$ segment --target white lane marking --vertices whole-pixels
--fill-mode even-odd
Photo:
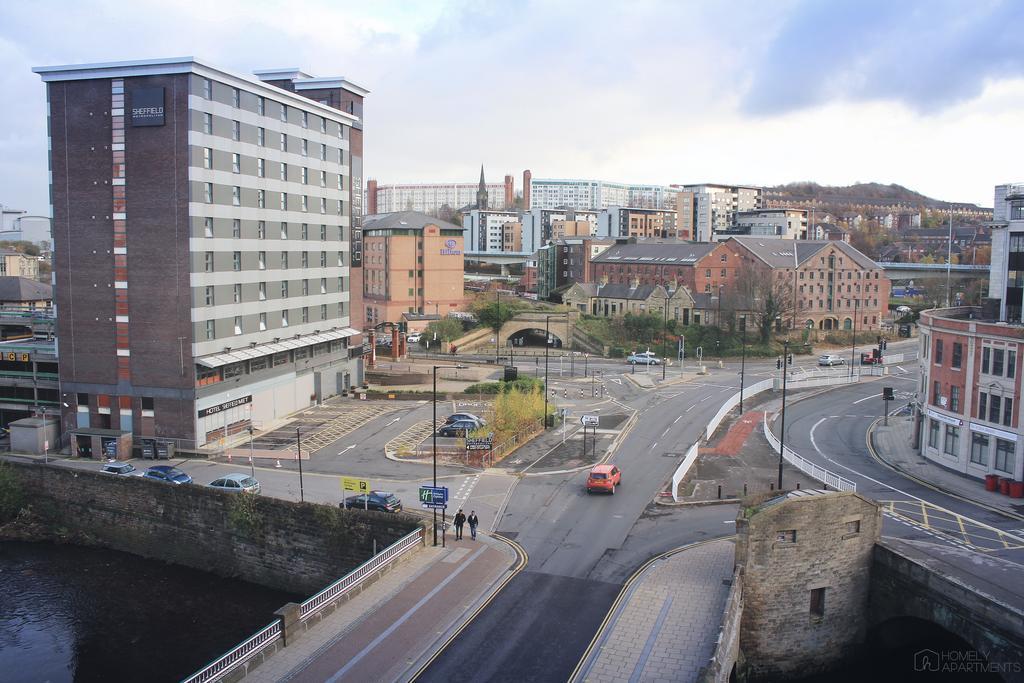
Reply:
[[[728,524],[735,524],[735,520],[727,520],[723,521],[723,523]]]
[[[905,374],[909,374],[909,371],[905,368],[901,366],[896,366],[899,371]]]
[[[389,426],[396,423],[400,421],[401,418],[400,417],[396,417],[396,418],[387,424],[386,426]]]
[[[346,452],[357,447],[356,446],[355,444],[354,444],[347,447],[337,454],[339,456],[343,455]]]
[[[663,437],[668,433],[669,429],[670,428],[666,428],[663,432],[661,436]]]
[[[657,447],[658,442],[655,442],[651,447],[652,450]]]
[[[673,422],[673,424],[675,424],[681,419],[682,415],[679,415]]]
[[[694,408],[695,406],[696,408],[696,404],[693,404],[684,411],[684,412],[688,412]]]
[[[712,398],[714,397],[709,395],[699,400],[701,401],[698,402],[703,402]]]
[[[855,405],[869,400],[876,399],[879,397],[876,395],[872,395],[855,401],[853,401],[854,406]]]

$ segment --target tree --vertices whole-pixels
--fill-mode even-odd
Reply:
[[[442,343],[451,341],[460,338],[463,334],[463,328],[462,324],[459,320],[452,318],[446,318],[429,323],[427,329],[426,339],[431,341],[435,338]]]
[[[476,309],[476,316],[482,325],[491,329],[497,334],[505,323],[515,317],[519,310],[518,304],[510,300],[508,303],[500,303],[497,301],[491,301],[481,306]]]
[[[794,313],[793,290],[790,280],[791,274],[778,275],[783,272],[754,266],[748,261],[744,261],[737,278],[736,305],[739,310],[746,310],[748,314],[748,325],[758,331],[761,343],[767,343],[777,319],[784,325],[790,322]]]
[[[647,314],[648,313],[637,315],[628,312],[623,319],[623,324],[630,339],[637,341],[652,342],[656,334],[660,334],[664,324],[663,317],[659,315]]]

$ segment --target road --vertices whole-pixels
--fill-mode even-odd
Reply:
[[[1024,547],[1010,539],[1010,549],[987,526],[1021,537],[1024,521],[1004,516],[985,507],[951,496],[907,478],[875,460],[869,449],[866,436],[869,426],[882,415],[881,387],[894,386],[898,396],[915,390],[919,378],[916,371],[835,389],[789,405],[786,414],[786,444],[799,454],[855,482],[859,493],[877,501],[899,501],[894,508],[901,516],[886,514],[882,532],[886,536],[911,541],[921,551],[947,564],[964,580],[1024,608],[1024,585],[1019,580],[1019,571],[1024,568]],[[926,506],[924,515],[920,514],[922,501],[959,515],[959,519]],[[953,518],[955,533],[943,532]],[[892,408],[908,402],[904,399]]]

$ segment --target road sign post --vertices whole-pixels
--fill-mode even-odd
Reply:
[[[370,488],[368,480],[351,477],[342,476],[341,481],[341,485],[343,492],[354,491],[365,495],[364,502],[364,509],[368,511],[368,504]]]
[[[883,404],[884,406],[883,423],[886,427],[888,424],[888,407],[889,401],[894,400],[894,391],[892,387],[883,387]]]

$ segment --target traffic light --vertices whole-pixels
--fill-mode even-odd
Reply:
[[[887,349],[887,339],[883,338],[882,337],[881,343],[881,347],[882,351]]]
[[[408,329],[408,323],[401,320],[398,324],[399,332],[402,333],[407,333]]]
[[[793,354],[789,354],[787,357],[787,365],[792,365],[793,363]]]
[[[776,368],[781,370],[782,366],[782,357],[778,357],[776,363]]]

